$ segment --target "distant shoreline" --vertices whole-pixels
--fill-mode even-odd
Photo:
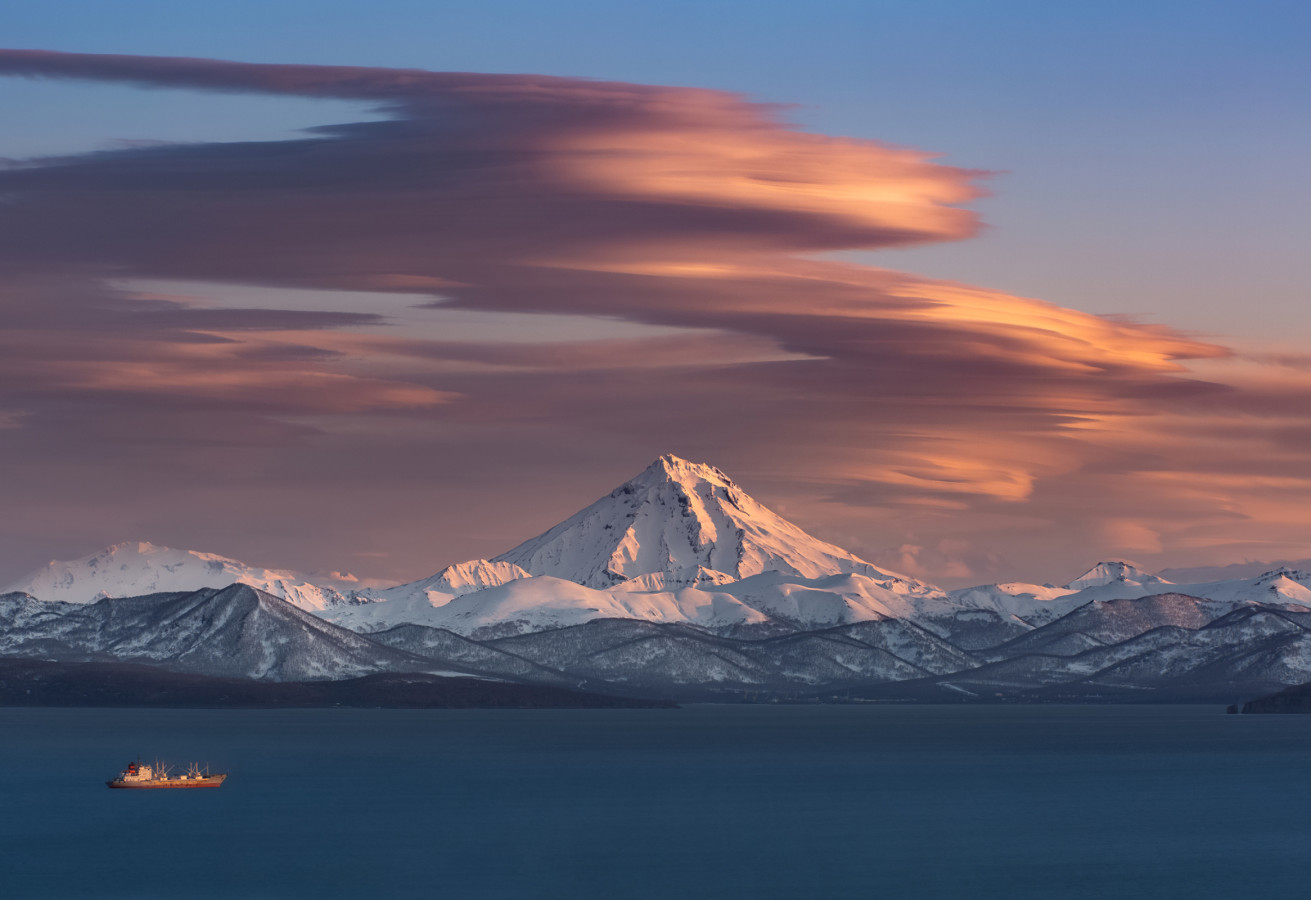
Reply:
[[[344,708],[432,709],[443,708],[673,708],[672,702],[621,697],[547,686],[475,678],[445,677],[419,673],[384,673],[337,681],[277,682],[203,676],[132,663],[85,662],[71,663],[9,658],[0,660],[0,707],[85,707],[233,709]]]

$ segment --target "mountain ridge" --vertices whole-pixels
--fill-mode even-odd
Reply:
[[[930,692],[1057,691],[1049,696],[1166,690],[1196,697],[1230,682],[1268,688],[1311,675],[1311,572],[1281,567],[1245,579],[1177,585],[1124,560],[1103,560],[1063,587],[1010,582],[948,591],[877,567],[809,534],[756,501],[719,469],[666,454],[621,486],[550,529],[499,556],[449,565],[430,577],[384,589],[348,591],[320,587],[286,570],[257,569],[227,558],[147,544],[119,544],[80,560],[51,564],[15,585],[26,592],[0,595],[0,655],[73,661],[122,660],[169,666],[199,674],[280,680],[358,677],[376,672],[415,671],[568,686],[590,683],[629,693],[728,698],[750,695],[796,696],[803,690],[859,691],[876,683],[905,681]]]
[[[0,593],[24,592],[43,599],[79,603],[92,603],[105,597],[124,597],[171,591],[189,591],[209,587],[219,588],[239,582],[289,601],[307,610],[320,610],[351,602],[355,597],[352,593],[310,583],[298,574],[287,570],[263,569],[215,554],[172,548],[143,541],[130,541],[115,544],[80,559],[68,561],[52,560],[43,567],[1,589]]]

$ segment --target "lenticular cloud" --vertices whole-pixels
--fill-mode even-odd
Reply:
[[[123,82],[134,86],[368,100],[386,113],[385,120],[323,127],[296,141],[150,146],[24,162],[0,171],[0,277],[8,325],[0,335],[5,381],[0,408],[17,453],[39,455],[78,428],[99,438],[98,451],[123,446],[126,421],[138,456],[164,455],[163,442],[200,443],[197,414],[223,422],[223,440],[268,454],[259,465],[205,448],[220,471],[233,464],[285,491],[289,469],[307,497],[325,484],[474,480],[497,481],[508,465],[571,470],[581,480],[594,459],[646,458],[670,447],[770,477],[780,497],[825,497],[843,527],[862,531],[856,546],[903,545],[926,527],[961,533],[1006,522],[1021,541],[1048,530],[1076,500],[1087,514],[1068,527],[1083,540],[1111,544],[1127,533],[1169,543],[1173,520],[1192,516],[1190,541],[1243,520],[1256,496],[1240,485],[1200,494],[1161,474],[1207,473],[1223,464],[1202,445],[1181,446],[1161,417],[1231,417],[1251,385],[1188,376],[1186,360],[1224,360],[1230,351],[1163,327],[1107,319],[1029,299],[819,258],[825,252],[968,239],[979,223],[962,205],[978,195],[981,173],[941,164],[919,151],[803,132],[785,123],[781,109],[720,92],[558,78],[0,50],[0,74]],[[376,310],[208,309],[188,296],[146,296],[122,285],[146,279],[411,295],[440,314],[456,310],[603,317],[633,326],[625,336],[543,342],[522,324],[511,340],[472,340],[388,330]],[[1310,392],[1301,384],[1285,389],[1278,414],[1304,426]],[[154,477],[195,481],[196,472],[170,458]],[[308,440],[315,446],[316,469],[290,462]],[[359,466],[363,446],[388,458],[385,466]],[[1311,473],[1297,468],[1292,496],[1305,498]],[[449,558],[475,556],[485,548],[461,545]]]

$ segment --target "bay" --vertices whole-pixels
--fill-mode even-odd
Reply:
[[[1229,716],[1210,706],[695,706],[673,710],[214,710],[0,709],[0,898],[606,898],[1106,898],[1225,898],[1302,893],[1311,833],[1311,716]],[[218,791],[109,791],[103,783],[136,756],[184,764],[195,759],[231,776]]]

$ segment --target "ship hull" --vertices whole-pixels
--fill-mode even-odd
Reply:
[[[148,790],[155,789],[182,789],[215,788],[220,787],[226,778],[226,774],[202,778],[190,779],[175,779],[129,782],[114,780],[107,782],[107,786],[112,789]]]

